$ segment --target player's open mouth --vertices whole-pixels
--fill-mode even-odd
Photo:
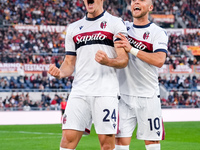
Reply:
[[[135,7],[134,10],[135,11],[139,11],[142,10],[138,7]]]
[[[88,5],[95,3],[94,2],[94,0],[88,0]]]
[[[94,5],[94,0],[89,0],[87,1],[88,3],[88,7],[89,9],[93,9]]]

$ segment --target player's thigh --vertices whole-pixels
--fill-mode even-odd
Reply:
[[[122,137],[132,137],[132,134],[136,126],[137,122],[135,111],[134,105],[135,101],[134,103],[134,97],[129,96],[125,95],[121,95],[121,99],[119,101],[119,130],[117,135],[115,136],[119,138]],[[130,104],[128,103],[131,102]]]
[[[136,110],[137,112],[138,128],[137,133],[137,137],[138,139],[147,140],[157,141],[158,140],[162,140],[164,135],[164,129],[163,125],[161,107],[160,103],[160,99],[155,93],[154,97],[150,98],[138,98],[137,101],[138,109]]]
[[[118,100],[117,96],[115,97],[95,97],[94,101],[92,103],[92,117],[94,122],[95,128],[97,134],[116,134],[117,132],[118,124]]]
[[[72,129],[80,131],[85,131],[85,127],[86,129],[90,123],[91,126],[92,120],[92,116],[90,108],[89,99],[88,101],[87,97],[79,96],[69,96],[68,103],[66,107],[65,112],[63,116],[63,124],[62,128],[65,129]]]

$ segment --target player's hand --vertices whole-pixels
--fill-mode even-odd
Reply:
[[[103,65],[107,65],[109,61],[109,59],[107,55],[104,51],[100,50],[98,50],[95,56],[95,60],[99,63]]]
[[[124,35],[120,33],[117,35],[116,34],[116,38],[122,39],[114,42],[114,43],[117,48],[124,48],[126,52],[130,52],[130,51],[132,47],[129,42],[127,38],[124,36],[126,35]]]
[[[60,69],[59,69],[54,65],[56,64],[50,64],[49,68],[48,73],[55,77],[60,79],[61,77],[61,76],[60,73],[61,75]]]

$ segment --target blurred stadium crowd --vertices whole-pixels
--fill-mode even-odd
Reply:
[[[31,95],[30,97],[29,93],[18,93],[14,94],[12,92],[11,96],[6,96],[6,98],[2,100],[0,98],[0,111],[5,111],[9,110],[13,111],[22,110],[26,111],[35,110],[60,110],[61,108],[61,102],[63,101],[67,101],[68,99],[69,94],[55,94],[52,96],[51,96],[48,94],[41,93],[40,95],[41,99],[40,97],[41,100],[32,100]]]
[[[65,47],[64,40],[66,32],[61,32],[61,33],[45,31],[33,32],[31,30],[19,31],[12,26],[18,24],[27,25],[46,25],[65,26],[83,17],[86,12],[82,0],[0,0],[0,63],[15,63],[38,64],[46,64],[55,63],[58,68],[64,59]],[[160,83],[170,92],[168,98],[162,98],[162,105],[173,107],[179,105],[186,106],[199,107],[200,100],[199,96],[192,91],[200,90],[200,77],[197,75],[190,76],[186,75],[182,75],[170,76],[163,75],[158,77]],[[0,88],[1,92],[23,90],[41,91],[46,90],[49,92],[55,92],[55,89],[62,89],[70,92],[73,76],[66,79],[58,80],[50,76],[49,77],[45,71],[40,74],[35,74],[29,75],[25,74],[22,76],[17,75],[12,77],[2,76],[0,78]],[[168,15],[172,14],[176,16],[175,23],[177,18],[183,22],[186,28],[200,28],[200,2],[196,0],[156,0],[154,3],[154,11],[151,13]],[[166,60],[165,65],[172,65],[175,70],[177,65],[186,65],[191,66],[200,64],[198,57],[188,57],[181,45],[185,43],[188,45],[200,45],[200,32],[181,35],[171,34],[169,37],[169,41],[168,46],[169,54]],[[21,95],[21,96],[12,94],[5,99],[0,100],[0,109],[15,108],[20,108],[27,105],[33,107],[33,106],[42,107],[49,107],[54,98],[59,107],[61,98],[59,96],[51,97],[45,96],[48,100],[41,99],[41,101],[37,102],[28,98],[28,96]],[[116,16],[120,16],[125,20],[132,21],[132,18],[130,8],[130,0],[106,0],[104,7],[107,11]],[[161,26],[168,27],[168,23],[162,23]],[[170,27],[174,27],[174,23],[170,23]],[[152,17],[150,21],[154,21]]]
[[[0,0],[0,6],[1,4],[0,10],[1,14],[0,15],[0,21],[4,24],[16,24],[20,23],[30,25],[30,24],[35,25],[39,25],[43,24],[48,25],[67,25],[70,23],[80,19],[85,15],[85,8],[82,0],[72,0],[74,1],[68,0]],[[178,15],[185,23],[187,28],[198,28],[200,20],[199,9],[199,1],[195,0],[175,0],[177,1],[169,0],[156,0],[154,3],[154,12],[161,14],[171,14]],[[113,15],[122,17],[125,20],[131,20],[130,0],[126,0],[123,3],[122,0],[106,0],[104,4],[104,8]],[[125,9],[124,9],[123,5],[126,5]]]
[[[9,29],[3,28],[5,29],[0,29],[0,54],[1,52],[0,61],[2,63],[33,63],[35,64],[44,63],[48,64],[56,59],[56,57],[49,57],[56,55],[61,57],[56,60],[62,60],[65,58],[61,54],[65,53],[64,44],[64,36],[60,36],[62,35],[57,33],[51,32],[42,32],[34,33],[30,31],[28,33],[27,31],[21,32],[16,30],[9,27]],[[200,33],[192,33],[194,34],[182,35],[172,35],[172,33],[169,37],[169,41],[168,45],[169,49],[169,56],[173,57],[173,55],[178,56],[184,55],[184,52],[180,45],[182,44],[180,43],[190,43],[188,44],[192,45],[195,43],[199,43],[200,39]],[[183,62],[184,60],[180,60],[180,58],[176,57],[178,60]],[[200,63],[195,60],[195,64]],[[172,63],[174,62],[170,61],[166,63]],[[58,63],[60,64],[63,62],[61,61]]]
[[[0,24],[4,25],[0,29],[0,54],[1,52],[0,62],[5,63],[11,63],[15,62],[26,63],[43,63],[51,63],[48,56],[57,53],[65,53],[64,44],[65,33],[45,32],[39,32],[25,31],[21,32],[15,29],[11,25],[15,24],[36,25],[62,25],[67,26],[68,24],[80,19],[85,15],[85,8],[83,4],[83,1],[79,0],[70,1],[68,0],[29,0],[31,1],[23,0],[10,0],[8,3],[7,0],[1,0],[0,3]],[[200,17],[199,11],[200,7],[199,3],[195,0],[180,0],[176,1],[168,0],[160,1],[162,0],[156,0],[154,6],[154,12],[168,14],[179,14],[182,18],[186,24],[191,24],[186,28],[198,28]],[[184,53],[180,46],[182,42],[183,43],[188,43],[192,46],[195,42],[199,44],[200,38],[200,33],[191,33],[193,34],[181,35],[170,35],[169,40],[169,54],[176,55],[184,55]],[[125,20],[131,21],[131,14],[129,5],[123,9],[123,5],[118,2],[118,0],[109,0],[105,2],[105,9],[112,14],[121,17]],[[127,0],[127,5],[131,2]],[[191,23],[191,17],[194,20]],[[187,22],[184,18],[188,18]]]
[[[177,15],[185,24],[186,26],[186,28],[199,28],[200,26],[200,16],[199,12],[200,8],[200,2],[196,0],[175,0],[177,1],[171,0],[156,0],[154,3],[154,9],[153,11],[158,13],[171,14]]]

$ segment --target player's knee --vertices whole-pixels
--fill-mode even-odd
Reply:
[[[61,145],[69,143],[71,143],[75,140],[73,139],[75,138],[65,135],[63,137],[62,135],[61,144]]]
[[[118,145],[125,146],[129,146],[131,141],[131,137],[126,137],[120,138],[122,137],[116,137],[115,140],[115,144]]]
[[[109,141],[102,143],[101,145],[101,149],[106,150],[113,150],[115,146],[114,142],[107,142]]]
[[[69,133],[64,133],[61,140],[60,146],[63,147],[68,147],[75,144],[73,144],[75,141],[75,137],[72,135],[67,134]]]
[[[76,148],[76,142],[75,144],[74,140],[70,139],[72,138],[62,137],[60,145],[60,150],[74,150],[75,146]]]
[[[101,146],[103,150],[113,150],[114,148],[112,145],[112,144],[105,142],[107,143],[102,144],[102,146]]]
[[[115,145],[115,150],[129,150],[129,145]]]
[[[159,144],[161,142],[159,141],[155,141],[145,140],[145,145],[155,144]]]
[[[100,144],[101,145],[101,149],[104,150],[113,150],[115,147],[115,135],[114,134],[111,134],[107,135],[98,135]]]

